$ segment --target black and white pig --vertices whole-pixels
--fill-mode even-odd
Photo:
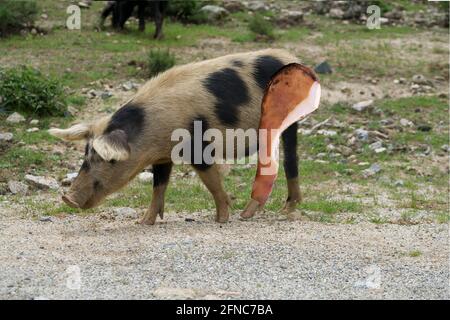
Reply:
[[[84,161],[77,176],[70,189],[62,198],[69,206],[86,209],[96,206],[108,195],[123,187],[147,166],[152,165],[154,177],[153,186],[153,195],[150,207],[141,220],[142,224],[154,224],[157,216],[163,217],[164,203],[164,196],[172,169],[171,150],[178,143],[171,140],[171,134],[176,129],[182,128],[192,130],[194,121],[202,121],[202,129],[215,128],[223,132],[227,129],[258,129],[261,112],[261,102],[265,88],[272,75],[286,64],[299,61],[296,57],[283,50],[268,49],[260,51],[234,54],[213,59],[175,67],[151,79],[138,91],[136,95],[111,115],[93,122],[77,124],[67,129],[49,129],[50,134],[66,140],[86,140]],[[284,167],[287,180],[288,192],[285,210],[293,210],[301,200],[298,178],[297,137],[297,123],[293,123],[282,135],[282,143],[284,151]],[[230,200],[223,186],[222,179],[218,164],[197,163],[192,165],[200,178],[212,194],[216,205],[216,222],[228,222]]]

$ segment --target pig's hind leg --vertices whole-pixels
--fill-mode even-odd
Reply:
[[[142,224],[153,225],[155,222],[158,215],[163,219],[164,205],[165,192],[167,188],[173,164],[171,163],[167,163],[165,164],[161,164],[153,165],[153,192],[152,199],[150,207],[146,212],[143,217],[141,221]]]
[[[283,162],[285,174],[287,182],[288,196],[283,209],[281,210],[287,213],[291,212],[295,210],[297,205],[301,202],[301,195],[300,191],[298,175],[299,175],[298,170],[297,142],[297,134],[298,126],[297,122],[295,122],[285,130],[282,135],[282,139],[284,154],[284,162]]]
[[[210,166],[204,167],[205,166],[199,167],[194,165],[195,170],[196,168],[197,173],[202,181],[213,196],[216,206],[216,221],[220,223],[228,222],[229,216],[229,206],[231,205],[231,201],[227,193],[225,192],[222,181],[222,176],[219,170],[218,165],[215,164]]]

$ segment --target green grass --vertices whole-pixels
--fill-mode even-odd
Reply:
[[[422,252],[419,250],[413,250],[411,251],[407,254],[411,257],[418,257],[422,255]]]

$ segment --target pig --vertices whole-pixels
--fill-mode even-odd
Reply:
[[[139,89],[136,95],[119,108],[115,113],[95,121],[76,124],[66,129],[53,128],[49,130],[50,134],[68,141],[86,140],[84,160],[77,176],[67,193],[62,196],[62,200],[71,207],[86,209],[97,206],[108,195],[123,187],[147,166],[152,165],[154,178],[153,183],[153,194],[150,206],[141,219],[142,224],[153,225],[158,215],[163,218],[165,192],[168,185],[173,165],[171,150],[178,143],[170,138],[174,130],[181,128],[192,131],[194,121],[201,121],[202,129],[215,128],[223,132],[227,129],[258,129],[261,115],[261,102],[265,89],[273,74],[285,65],[299,62],[298,58],[284,50],[276,49],[266,49],[260,51],[232,54],[204,61],[174,67],[154,77]],[[301,200],[298,173],[297,140],[297,123],[295,122],[282,133],[282,145],[284,152],[284,169],[287,182],[288,196],[283,210],[292,211]],[[216,222],[224,223],[229,220],[230,199],[223,186],[220,164],[196,163],[191,165],[212,195],[216,206]]]

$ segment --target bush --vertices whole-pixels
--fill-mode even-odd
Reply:
[[[0,36],[5,36],[5,35],[20,31],[25,25],[29,25],[33,23],[38,11],[37,5],[35,1],[20,1],[4,0],[0,0]]]
[[[250,31],[257,35],[257,37],[268,39],[274,39],[274,28],[272,23],[264,18],[263,16],[259,14],[255,14],[251,19],[249,22],[248,27]]]
[[[192,16],[198,12],[200,8],[200,5],[198,1],[192,0],[174,0],[176,1],[171,1],[168,3],[167,14],[169,16],[171,16],[177,19],[186,21]]]
[[[30,67],[21,66],[5,70],[0,68],[0,95],[2,99],[0,103],[0,108],[10,111],[16,111],[27,114],[32,114],[40,116],[63,116],[67,108],[66,97],[64,90],[57,80],[45,76],[37,70]]]
[[[169,52],[169,50],[163,50],[158,49],[154,50],[151,50],[148,57],[148,70],[151,77],[156,75],[168,69],[169,69],[175,65],[176,59],[174,55]]]

